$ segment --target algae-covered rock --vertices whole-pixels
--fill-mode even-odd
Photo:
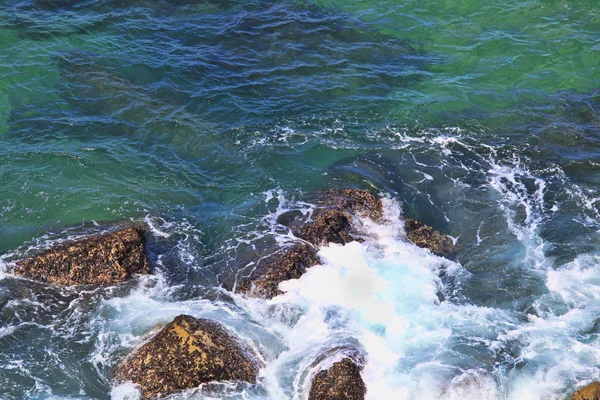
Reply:
[[[129,278],[135,273],[144,274],[149,273],[149,264],[146,257],[143,229],[130,227],[114,232],[80,240],[49,249],[36,256],[17,262],[13,273],[33,279],[60,285],[78,285],[82,284],[103,285],[113,285],[121,282]]]
[[[453,240],[449,237],[437,231],[431,227],[411,218],[407,218],[405,221],[405,231],[408,239],[416,245],[420,247],[429,249],[433,253],[440,256],[449,256],[455,252],[455,246]]]
[[[242,280],[239,289],[240,293],[250,294],[256,297],[272,298],[282,293],[278,288],[279,283],[291,279],[297,279],[310,267],[319,263],[316,249],[309,245],[301,243],[289,248],[268,258],[263,262],[259,263],[258,267],[253,271],[247,279]]]
[[[319,371],[313,378],[308,398],[310,400],[364,400],[366,392],[366,387],[361,376],[362,367],[355,362],[352,358],[346,357],[342,361],[336,362],[330,367],[324,370]]]
[[[115,377],[118,382],[131,381],[139,386],[144,398],[152,399],[168,395],[178,391],[197,387],[203,383],[214,381],[242,381],[255,383],[260,364],[229,332],[218,323],[207,319],[197,319],[187,315],[180,315],[167,325],[148,342],[136,350],[117,367]]]
[[[589,384],[578,390],[571,396],[570,400],[600,400],[600,382],[593,382]]]

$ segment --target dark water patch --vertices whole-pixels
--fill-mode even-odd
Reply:
[[[271,115],[275,109],[279,115],[305,113],[311,114],[334,109],[343,110],[337,105],[343,100],[362,108],[358,100],[368,98],[372,101],[385,101],[390,90],[419,78],[422,73],[420,67],[428,59],[411,43],[378,33],[375,29],[348,15],[302,3],[290,3],[260,2],[246,6],[243,12],[233,17],[229,14],[213,16],[214,28],[188,19],[186,34],[173,38],[181,43],[181,47],[176,50],[183,74],[197,86],[195,97],[204,101],[195,105],[194,111],[206,111],[212,114],[226,112],[231,116],[244,115],[243,123],[250,123],[259,115]],[[157,38],[164,43],[174,30],[170,29]]]

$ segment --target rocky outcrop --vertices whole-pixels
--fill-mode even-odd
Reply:
[[[378,221],[382,216],[382,203],[379,199],[365,190],[357,189],[338,189],[314,192],[308,199],[316,205],[311,218],[297,210],[285,213],[278,218],[278,222],[290,228],[294,234],[304,241],[263,260],[249,276],[241,281],[238,288],[239,292],[258,297],[272,298],[282,293],[278,288],[279,283],[292,279],[297,279],[310,267],[319,263],[319,259],[317,255],[317,247],[329,243],[337,243],[344,244],[354,240],[361,240],[353,224],[353,217],[368,217]]]
[[[308,398],[310,400],[364,400],[366,392],[366,387],[361,376],[362,367],[349,357],[347,357],[335,363],[330,367],[324,370],[319,371],[313,378]]]
[[[359,225],[355,223],[357,217],[369,218],[377,222],[383,220],[383,207],[381,199],[362,189],[334,189],[314,192],[306,200],[316,205],[311,215],[305,214],[298,210],[289,211],[279,216],[278,223],[289,227],[293,234],[306,242],[282,251],[260,262],[257,267],[249,276],[241,281],[238,287],[239,292],[258,297],[272,298],[282,293],[278,288],[279,283],[291,279],[298,279],[310,267],[318,263],[317,247],[331,243],[345,244],[352,241],[363,241]],[[405,232],[408,239],[420,247],[426,248],[440,256],[452,256],[456,250],[453,239],[416,220],[408,218],[405,222]]]
[[[589,384],[578,390],[571,396],[570,400],[600,400],[600,382],[593,382]]]
[[[345,244],[358,238],[358,232],[354,231],[353,217],[366,217],[376,220],[381,219],[383,206],[381,200],[367,191],[359,189],[335,189],[315,192],[313,201],[317,206],[312,215],[312,220],[306,223],[292,226],[292,230],[301,238],[317,246],[330,243]]]
[[[144,236],[141,228],[128,227],[115,232],[85,239],[69,243],[47,250],[36,256],[17,262],[14,270],[14,274],[58,285],[113,285],[121,282],[129,278],[134,274],[149,274],[149,264],[146,257]]]
[[[197,319],[187,315],[180,315],[167,325],[148,342],[136,350],[117,367],[114,377],[118,382],[131,381],[139,386],[145,399],[152,399],[168,395],[178,391],[197,387],[203,383],[214,381],[243,381],[255,383],[260,364],[229,332],[218,323],[207,319]]]
[[[431,227],[411,218],[407,218],[405,221],[405,230],[407,238],[416,245],[420,247],[429,249],[433,253],[439,256],[450,256],[456,251],[454,243],[451,238],[437,231]]]
[[[239,292],[258,297],[272,298],[282,293],[278,288],[279,283],[291,279],[297,279],[310,267],[319,263],[316,249],[309,245],[302,243],[293,246],[260,262],[258,266],[247,279],[245,279],[240,283]]]

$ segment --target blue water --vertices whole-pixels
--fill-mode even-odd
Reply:
[[[600,8],[596,1],[419,1],[385,2],[341,0],[318,1],[68,0],[7,0],[0,4],[0,399],[133,399],[137,392],[130,386],[115,386],[110,374],[127,353],[179,313],[216,319],[238,334],[265,361],[258,384],[210,384],[174,398],[304,399],[319,353],[343,343],[361,348],[367,361],[363,374],[369,399],[566,399],[575,388],[600,377],[599,327],[600,159]],[[251,270],[259,258],[290,242],[287,230],[275,222],[278,214],[293,208],[309,209],[302,196],[315,189],[361,186],[385,197],[388,223],[377,226],[366,221],[370,240],[321,250],[324,263],[299,280],[283,284],[287,293],[270,301],[243,298],[232,293],[237,281]],[[154,275],[109,288],[57,288],[17,278],[10,273],[13,261],[58,243],[102,230],[102,224],[124,219],[148,223],[148,249]],[[403,216],[416,218],[455,238],[461,247],[456,262],[435,257],[407,242],[401,230]],[[371,282],[367,291],[356,290],[355,282]],[[322,282],[336,282],[335,290],[323,290]]]

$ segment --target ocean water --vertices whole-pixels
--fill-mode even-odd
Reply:
[[[366,362],[363,374],[369,399],[567,399],[576,388],[600,377],[600,4],[596,1],[376,1],[174,0],[6,0],[0,3],[0,399],[137,399],[133,385],[114,386],[110,374],[127,353],[180,313],[218,320],[250,346],[265,364],[257,384],[213,383],[176,395],[172,399],[306,399],[312,374],[344,356],[326,351],[347,344],[359,350]],[[290,232],[276,223],[277,216],[289,209],[311,210],[302,195],[319,188],[362,187],[383,197],[387,223],[360,222],[368,234],[366,242],[322,248],[322,262],[299,279],[282,283],[284,294],[268,301],[233,294],[237,281],[250,272],[259,258],[293,242]],[[104,224],[123,220],[144,221],[148,226],[148,248],[153,274],[110,288],[53,287],[14,277],[10,272],[13,261],[61,242],[101,231]],[[454,261],[439,258],[407,242],[402,229],[405,216],[416,218],[455,238],[461,249]]]

